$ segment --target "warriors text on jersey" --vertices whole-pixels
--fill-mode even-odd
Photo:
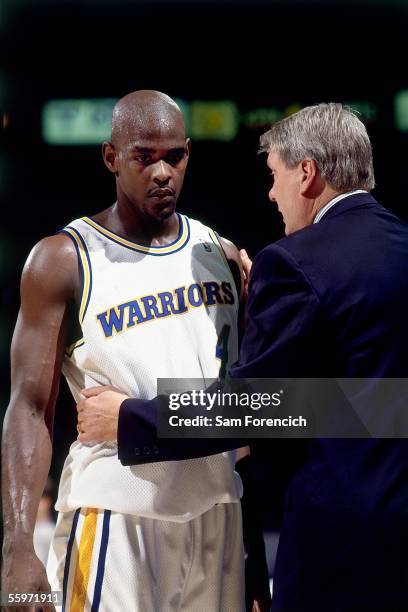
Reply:
[[[179,237],[169,245],[152,247],[142,246],[121,237],[86,217],[73,222],[63,230],[74,241],[81,266],[83,285],[79,314],[83,337],[66,351],[63,370],[75,399],[79,400],[79,391],[83,388],[98,385],[113,385],[130,396],[149,400],[157,395],[157,378],[214,378],[237,358],[237,324],[238,298],[234,280],[215,232],[196,221],[179,214]],[[73,442],[61,478],[57,509],[66,512],[82,507],[102,508],[151,518],[183,522],[201,514],[217,503],[237,502],[240,496],[240,480],[233,470],[234,453],[223,453],[212,456],[182,461],[162,462],[123,467],[118,460],[116,443],[87,445]]]

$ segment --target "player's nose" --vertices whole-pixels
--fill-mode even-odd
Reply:
[[[152,175],[154,182],[160,186],[166,185],[169,181],[171,177],[171,168],[169,164],[162,160],[159,160],[154,166],[152,170],[153,174]]]

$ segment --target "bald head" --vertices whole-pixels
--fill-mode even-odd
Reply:
[[[152,137],[166,138],[174,130],[181,130],[184,138],[184,121],[182,113],[177,104],[167,94],[152,90],[139,90],[126,95],[117,102],[113,110],[111,140],[115,146],[119,146],[134,139],[148,140]]]

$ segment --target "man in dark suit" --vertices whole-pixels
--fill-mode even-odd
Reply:
[[[273,182],[269,195],[283,215],[286,237],[264,249],[255,259],[250,280],[246,330],[238,361],[229,373],[234,377],[408,378],[408,226],[370,196],[374,183],[371,146],[365,127],[352,112],[338,104],[321,104],[303,110],[279,122],[261,137],[261,149],[267,153]],[[316,439],[302,442],[302,461],[295,468],[286,491],[284,515],[274,577],[273,612],[400,612],[408,610],[408,445],[406,439]],[[178,441],[156,440],[155,404],[126,399],[119,410],[119,456],[124,463],[136,463],[135,449],[158,445],[156,460],[175,459],[206,450],[219,441],[200,442],[204,447],[183,448]],[[116,436],[119,406],[124,398],[107,391],[79,405],[84,440]],[[98,430],[99,415],[92,426],[91,408],[101,415],[111,414],[111,426]],[[293,442],[279,445],[279,450],[292,452]],[[255,442],[252,446],[253,457],[264,456]],[[270,468],[271,487],[279,463]],[[276,442],[271,439],[267,446],[273,454]]]

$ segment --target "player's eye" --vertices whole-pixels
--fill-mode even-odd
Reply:
[[[150,155],[139,155],[135,157],[135,160],[145,165],[152,163],[152,159]]]
[[[176,165],[183,159],[185,154],[183,150],[178,152],[170,153],[165,157],[165,161],[171,165]]]

